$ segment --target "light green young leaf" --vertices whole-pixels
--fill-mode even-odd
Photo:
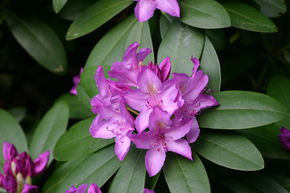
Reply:
[[[41,120],[36,129],[32,138],[32,140],[30,146],[30,154],[32,158],[36,158],[39,154],[46,151],[50,151],[51,155],[50,157],[50,161],[52,161],[53,157],[53,150],[57,142],[61,136],[65,131],[68,123],[69,115],[69,111],[68,106],[64,101],[58,100],[52,107],[44,116]]]
[[[277,28],[273,22],[268,18],[254,8],[246,4],[238,2],[239,1],[229,1],[227,2],[222,4],[226,9],[230,15],[231,21],[232,26],[242,29],[251,31],[268,33],[271,32],[277,32]]]
[[[204,46],[205,38],[204,34],[200,30],[193,28],[187,26],[177,21],[176,21],[171,24],[162,41],[159,48],[158,53],[158,63],[160,63],[166,56],[170,57],[172,65],[171,70],[174,72],[191,74],[193,66],[192,60],[190,60],[192,56],[200,58]]]
[[[194,148],[197,152],[199,154],[209,160],[219,165],[232,169],[240,170],[245,171],[252,171],[259,170],[264,168],[264,161],[261,154],[253,144],[246,138],[242,136],[231,134],[211,133],[207,132],[203,132],[203,135],[200,136],[198,141],[194,144]]]
[[[109,20],[114,16],[130,5],[133,1],[129,0],[100,0],[93,3],[95,4],[90,5],[87,9],[83,11],[79,17],[72,23],[68,30],[66,37],[67,40],[71,40],[80,37],[89,33],[93,31],[102,25]]]
[[[171,193],[198,193],[211,193],[208,177],[205,169],[201,161],[195,153],[193,156],[193,160],[189,160],[185,158],[178,155],[169,156],[165,165],[163,169],[165,177],[167,183]]]
[[[114,142],[112,140],[104,139],[97,139],[92,137],[89,132],[89,128],[93,120],[93,118],[89,118],[89,119],[84,120],[77,123],[70,128],[69,131],[64,134],[58,141],[54,149],[54,156],[56,160],[62,161],[66,161],[83,157],[87,156],[112,143]]]
[[[209,29],[221,28],[230,27],[231,23],[230,18],[226,10],[217,1],[213,0],[182,0],[181,2],[180,0],[181,16],[181,21],[189,25],[200,28]]]
[[[9,28],[16,39],[19,43],[28,53],[28,54],[44,67],[52,72],[57,73],[61,73],[65,72],[67,67],[67,63],[65,51],[63,46],[60,40],[56,34],[47,24],[40,20],[35,17],[34,18],[25,16],[18,16],[10,12],[7,16],[7,21]]]
[[[287,109],[283,106],[277,101],[269,96],[259,93],[244,91],[225,91],[223,92],[218,92],[213,94],[216,99],[220,104],[219,106],[208,111],[204,113],[198,117],[200,127],[204,128],[219,129],[243,129],[257,127],[277,122],[289,116],[287,113]]]

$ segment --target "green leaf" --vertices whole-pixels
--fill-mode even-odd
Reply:
[[[87,107],[87,106],[80,102],[79,98],[76,96],[70,94],[66,94],[62,96],[61,96],[59,100],[63,100],[64,101],[68,104],[69,108],[69,117],[75,119],[87,118],[93,115],[94,115],[91,111],[91,109]]]
[[[160,63],[166,56],[170,56],[172,64],[171,70],[174,72],[183,73],[191,73],[193,66],[192,61],[189,59],[193,56],[199,58],[200,58],[204,46],[205,38],[204,34],[200,30],[189,27],[177,21],[176,21],[171,24],[162,41],[159,48],[158,53],[158,63]]]
[[[288,116],[287,111],[279,102],[269,96],[259,93],[244,91],[226,91],[214,93],[214,96],[220,104],[218,107],[214,108],[198,117],[200,127],[204,128],[219,129],[243,129],[257,127],[273,123],[281,120]]]
[[[71,1],[71,0],[66,3],[66,4],[59,14],[61,17],[67,20],[72,21],[79,17],[82,12],[93,3],[96,1],[94,0],[85,0],[87,1],[81,0],[75,0]]]
[[[96,45],[92,51],[86,63],[83,74],[81,76],[81,80],[79,85],[80,89],[87,94],[81,93],[83,96],[88,96],[90,98],[97,94],[98,90],[97,91],[96,84],[94,78],[95,73],[98,65],[102,65],[106,76],[112,63],[116,61],[121,61],[127,47],[134,42],[139,42],[141,48],[151,48],[153,51],[153,48],[149,26],[147,22],[140,23],[136,20],[135,16],[131,16],[115,27],[106,34]],[[150,61],[154,61],[154,55],[152,52],[147,58],[146,62]],[[85,97],[81,100],[87,100]],[[87,103],[87,101],[82,102]]]
[[[64,6],[67,2],[67,0],[53,0],[53,8],[56,13],[58,13]]]
[[[167,15],[161,15],[160,18],[160,23],[159,21],[160,29],[160,34],[162,39],[163,39],[165,35],[168,30],[170,25],[171,25],[174,20],[175,19],[171,19],[173,18]]]
[[[0,110],[0,156],[0,167],[2,170],[2,164],[3,166],[4,162],[2,154],[2,148],[3,142],[8,142],[12,144],[14,144],[18,151],[19,152],[21,152],[28,151],[26,138],[24,133],[21,127],[15,118],[7,112],[1,109]]]
[[[115,155],[113,146],[110,146],[99,151],[86,158],[86,159],[79,164],[74,167],[69,167],[66,174],[62,175],[59,171],[58,173],[61,177],[58,178],[58,180],[52,180],[45,185],[43,189],[43,193],[63,193],[73,185],[78,186],[81,184],[90,184],[95,183],[101,186],[117,171],[121,164]],[[64,171],[63,167],[58,170],[55,173],[60,170],[61,169]],[[57,176],[56,173],[51,176]]]
[[[271,17],[278,17],[287,12],[287,6],[285,0],[255,0],[256,3],[260,5],[261,8],[261,12],[265,14],[266,16]]]
[[[262,154],[266,157],[276,159],[290,159],[290,153],[283,149],[281,144],[279,143],[278,136],[280,132],[278,127],[272,124],[270,125],[257,128],[243,130],[239,130],[238,132],[250,139],[257,147]]]
[[[279,101],[287,107],[289,112],[290,112],[290,81],[287,77],[279,76],[274,76],[270,81],[267,88],[267,93],[271,96]]]
[[[67,33],[66,38],[67,40],[71,40],[80,37],[89,33],[93,31],[105,23],[109,20],[114,16],[130,5],[133,2],[130,0],[100,0],[93,3],[95,4],[90,5],[87,9],[83,11],[79,17],[71,24]]]
[[[224,179],[220,181],[229,189],[233,192],[236,193],[264,193],[251,186],[240,181],[241,180],[233,179]]]
[[[30,146],[30,155],[34,158],[35,158],[41,153],[48,150],[51,152],[50,161],[52,161],[53,157],[53,150],[55,145],[61,136],[65,131],[68,123],[69,115],[69,111],[68,107],[66,103],[62,101],[57,101],[49,111],[47,112],[38,125],[34,133]]]
[[[180,3],[181,12],[182,18],[181,16],[181,21],[189,25],[200,28],[208,29],[221,28],[230,27],[231,25],[230,18],[227,12],[217,1],[213,0],[201,0],[203,1],[195,0],[181,0]]]
[[[70,128],[69,131],[64,134],[58,141],[54,149],[54,156],[56,160],[62,161],[66,161],[82,157],[87,156],[96,151],[112,143],[113,142],[112,140],[104,139],[97,139],[92,137],[89,132],[89,128],[92,122],[93,118],[89,118],[89,119],[84,120],[77,123]]]
[[[15,119],[19,122],[21,122],[24,118],[26,114],[26,108],[22,107],[15,107],[11,109],[9,109],[9,113],[14,116]]]
[[[11,13],[7,15],[7,22],[11,31],[13,35],[19,43],[28,53],[28,54],[44,67],[52,72],[57,73],[62,73],[66,71],[67,65],[66,54],[63,46],[60,40],[56,34],[47,24],[40,20],[35,17],[18,16]]]
[[[142,151],[135,149],[131,149],[125,160],[123,161],[122,165],[114,178],[110,188],[109,193],[121,193],[119,192],[128,193],[143,193],[144,189],[145,179],[146,172],[144,164],[144,151]]]
[[[220,65],[218,57],[212,44],[208,37],[206,37],[202,55],[201,58],[201,68],[204,72],[206,74],[209,76],[209,80],[208,87],[209,88],[216,92],[220,90],[221,82],[221,76]]]
[[[230,1],[228,2],[223,4],[223,5],[226,9],[230,15],[231,19],[232,26],[242,29],[251,31],[260,32],[277,32],[277,29],[275,25],[272,21],[257,10],[254,8],[246,4],[241,3],[236,1]]]
[[[167,160],[167,162],[164,167],[163,171],[164,171],[165,178],[171,193],[198,193],[210,193],[210,186],[206,171],[201,161],[195,153],[193,156],[193,161],[177,155],[170,156]]]
[[[198,141],[194,144],[194,148],[197,152],[199,154],[209,160],[219,165],[232,169],[246,171],[252,171],[259,170],[264,168],[264,161],[260,153],[254,145],[246,138],[242,136],[231,134],[211,133],[207,132],[203,132]]]

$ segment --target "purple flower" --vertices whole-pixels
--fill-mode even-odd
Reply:
[[[3,170],[4,172],[2,175],[0,172],[0,186],[7,190],[8,193],[15,193],[21,189],[21,193],[32,193],[37,192],[37,186],[31,185],[31,177],[39,174],[44,171],[48,161],[50,152],[45,152],[40,155],[35,161],[32,161],[31,157],[25,152],[18,154],[17,150],[16,150],[15,146],[7,142],[3,142],[3,156],[5,161]]]
[[[64,193],[85,193],[87,189],[88,185],[87,184],[83,184],[81,185],[77,188],[74,186],[73,186]],[[88,193],[102,193],[99,187],[97,187],[99,186],[95,184],[91,184],[87,192]]]
[[[73,82],[74,84],[70,91],[70,94],[75,95],[77,95],[77,87],[80,81],[80,77],[84,69],[82,68],[81,67],[79,74],[74,76],[73,78]]]
[[[290,132],[287,128],[283,127],[280,129],[279,139],[284,148],[290,151]]]
[[[166,57],[160,64],[159,66],[156,65],[151,62],[148,64],[148,68],[152,70],[159,78],[161,81],[162,82],[166,81],[169,77],[171,70],[171,62],[169,57]]]
[[[182,139],[189,131],[191,129],[192,121],[191,119],[180,122],[175,121],[170,119],[170,114],[158,108],[154,108],[153,112],[150,116],[150,123],[149,127],[150,131],[148,132],[143,132],[137,135],[132,135],[131,140],[133,141],[137,148],[148,149],[145,158],[145,165],[148,172],[150,176],[156,175],[161,169],[164,163],[166,156],[166,152],[169,151],[177,153],[192,160],[192,154],[190,146],[186,140]]]
[[[136,0],[137,2],[137,4],[135,8],[135,15],[140,23],[146,21],[152,17],[154,13],[155,9],[158,9],[169,14],[170,15],[178,17],[180,17],[180,9],[177,0]]]
[[[147,189],[145,188],[143,193],[155,193],[153,190]]]
[[[99,109],[99,113],[91,125],[90,130],[91,135],[96,138],[102,138],[106,139],[115,138],[115,152],[119,159],[123,160],[129,150],[131,141],[128,135],[131,134],[134,129],[134,123],[133,118],[127,110],[123,100],[121,100],[119,104],[119,111],[116,111],[107,107],[103,107]]]

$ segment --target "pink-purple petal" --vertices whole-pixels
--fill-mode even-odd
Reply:
[[[154,148],[147,151],[145,157],[145,163],[146,169],[150,177],[156,175],[161,169],[164,164],[166,156],[166,152],[161,149],[158,149]]]
[[[21,192],[22,193],[37,193],[38,191],[38,187],[34,185],[24,184],[24,186]]]
[[[134,10],[135,14],[136,17],[139,22],[143,22],[149,20],[153,15],[157,5],[155,1],[156,0],[138,0],[137,4]]]
[[[283,127],[280,130],[279,139],[281,143],[286,150],[290,151],[290,132],[287,128]]]
[[[91,184],[88,190],[88,193],[102,193],[101,190],[97,184]]]
[[[129,137],[125,136],[117,136],[115,139],[115,154],[117,155],[118,159],[122,161],[122,159],[123,161],[128,152],[130,148],[130,145],[131,141]]]
[[[151,109],[147,109],[143,111],[137,116],[137,117],[135,121],[135,126],[138,133],[140,133],[146,129],[149,125],[149,120],[150,114],[151,114],[153,110]]]
[[[171,129],[167,130],[165,134],[164,135],[169,138],[173,139],[171,140],[176,140],[181,138],[185,136],[190,130],[192,127],[192,119],[187,119],[189,120],[181,120],[183,121],[174,120],[174,122]]]
[[[156,139],[155,140],[156,133],[155,135],[155,131],[150,131],[148,132],[143,132],[137,135],[134,135],[130,136],[130,138],[137,148],[144,149],[150,149],[152,148],[152,144],[154,144]]]
[[[156,193],[152,190],[144,188],[144,192],[142,193]]]
[[[7,192],[8,193],[15,193],[17,190],[17,183],[14,177],[9,175],[5,175],[7,176],[4,176],[3,181],[3,187]]]
[[[197,121],[195,117],[193,117],[192,120],[192,126],[190,130],[186,136],[187,138],[188,143],[192,143],[196,141],[199,136],[200,132],[200,129]]]
[[[45,169],[49,160],[50,153],[51,152],[47,151],[42,153],[34,160],[34,175],[37,175],[43,172]]]
[[[180,140],[173,141],[169,141],[166,143],[168,150],[169,151],[174,152],[183,156],[191,160],[192,160],[192,153],[191,148],[186,140],[182,139],[178,139]]]
[[[149,128],[150,130],[159,129],[167,129],[171,124],[170,114],[164,111],[157,107],[155,107],[150,115],[149,120]]]
[[[151,69],[147,68],[142,68],[141,72],[140,72],[138,80],[138,84],[139,88],[142,92],[147,93],[151,95],[156,95],[158,91],[162,88],[162,84],[159,78],[158,77]]]
[[[159,66],[160,72],[160,78],[162,82],[168,79],[171,71],[171,64],[170,57],[167,56],[166,58],[162,60]]]
[[[100,115],[97,115],[97,116],[93,121],[91,125],[89,130],[92,137],[97,138],[109,139],[114,137],[116,136],[112,131],[114,130],[115,126],[116,125],[111,122],[110,122],[107,120],[102,119]]]
[[[3,154],[3,157],[5,161],[9,161],[13,159],[18,154],[16,149],[14,145],[9,143],[10,142],[5,142],[4,141],[2,150]]]
[[[180,10],[177,0],[156,0],[157,4],[157,8],[173,16],[180,17]]]

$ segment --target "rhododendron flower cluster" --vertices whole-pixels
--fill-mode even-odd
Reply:
[[[132,141],[137,148],[146,149],[148,150],[145,157],[145,162],[146,168],[150,176],[157,174],[163,166],[167,151],[175,152],[189,159],[192,159],[192,153],[189,144],[195,142],[199,135],[200,131],[196,117],[202,109],[212,107],[218,105],[218,102],[211,96],[204,94],[208,81],[208,77],[202,70],[198,70],[199,66],[199,61],[195,58],[192,59],[194,65],[191,76],[180,73],[173,73],[170,79],[171,63],[170,58],[166,57],[158,66],[150,62],[145,66],[143,60],[152,52],[149,48],[143,48],[136,52],[139,44],[135,42],[128,47],[121,61],[113,63],[108,75],[116,80],[105,79],[103,68],[99,66],[96,73],[95,78],[99,93],[91,100],[92,110],[97,115],[90,128],[91,135],[96,138],[115,138],[115,152],[119,159],[123,160],[129,150]]]
[[[3,174],[0,173],[0,187],[4,188],[8,193],[36,193],[38,188],[37,186],[31,185],[31,177],[38,175],[43,172],[48,162],[50,153],[48,151],[40,154],[38,158],[33,161],[29,155],[25,152],[18,154],[18,153],[14,145],[4,141],[3,146],[3,156],[5,161],[3,170]]]
[[[180,9],[177,0],[136,0],[137,2],[137,4],[134,11],[135,11],[136,18],[137,18],[139,22],[143,22],[148,20],[149,19],[153,16],[156,9],[158,9],[168,14],[176,17],[180,17]]]

